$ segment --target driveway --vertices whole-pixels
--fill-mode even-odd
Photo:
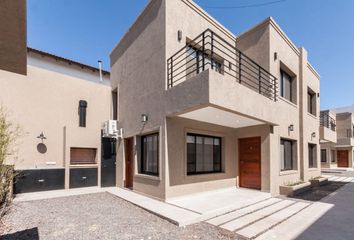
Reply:
[[[179,227],[163,219],[117,197],[108,193],[98,193],[41,200],[21,202],[15,202],[9,214],[5,216],[4,222],[7,229],[5,235],[0,239],[44,239],[48,240],[55,239],[122,239],[212,239],[237,239],[233,233],[218,228],[205,223],[200,223],[184,227]]]

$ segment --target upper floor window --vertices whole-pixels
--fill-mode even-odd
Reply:
[[[87,101],[83,100],[80,100],[79,103],[78,113],[79,115],[79,126],[82,127],[86,127],[86,113],[87,105]]]
[[[294,78],[289,75],[288,73],[282,70],[281,70],[280,89],[280,96],[294,103],[296,103],[295,89],[294,82],[295,84]]]
[[[308,112],[311,114],[316,116],[316,94],[312,89],[308,88],[307,94],[307,98]]]

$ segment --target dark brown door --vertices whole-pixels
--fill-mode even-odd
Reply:
[[[346,150],[337,150],[337,166],[340,167],[349,167],[348,156],[348,151]]]
[[[239,139],[239,183],[240,187],[243,187],[257,189],[261,189],[261,137],[255,137],[249,138]]]
[[[124,186],[127,188],[132,188],[133,186],[134,166],[134,139],[132,138],[128,138],[124,140],[125,154],[125,177]]]

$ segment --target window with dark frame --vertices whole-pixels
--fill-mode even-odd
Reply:
[[[293,89],[293,79],[289,74],[282,70],[281,69],[280,90],[280,96],[292,102],[296,101],[295,100],[293,94],[294,96]]]
[[[87,101],[83,100],[80,100],[79,103],[78,113],[79,115],[79,126],[82,127],[86,127],[86,113],[87,105]]]
[[[159,175],[159,136],[158,132],[153,134],[145,135],[146,136],[141,136],[141,156],[140,169],[140,173],[148,175],[157,176]]]
[[[309,88],[308,89],[307,95],[308,111],[309,113],[316,116],[316,93]]]
[[[315,144],[308,144],[308,150],[309,164],[309,168],[316,168],[317,166],[317,145]]]
[[[281,139],[280,143],[281,165],[281,171],[295,170],[294,169],[294,155],[295,141],[285,139]]]
[[[336,154],[335,150],[331,150],[331,162],[334,163],[336,162]]]
[[[323,163],[327,163],[327,153],[326,149],[321,149],[321,162]]]
[[[187,175],[203,174],[210,173],[218,173],[222,171],[222,151],[221,147],[222,145],[222,139],[219,137],[210,136],[206,135],[194,134],[188,133],[186,141],[187,143]]]
[[[186,67],[186,74],[187,78],[190,78],[197,75],[199,73],[203,71],[203,58],[204,56],[204,68],[205,70],[211,68],[213,68],[216,72],[221,73],[222,73],[222,69],[223,63],[214,57],[212,58],[210,54],[207,53],[206,52],[203,57],[203,51],[202,50],[197,48],[197,47],[192,46],[192,44],[187,44],[188,46],[186,53],[187,55],[186,62],[187,60]]]

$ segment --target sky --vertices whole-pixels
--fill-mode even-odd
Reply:
[[[321,109],[326,109],[354,104],[354,0],[282,0],[278,1],[272,0],[193,0],[228,29],[237,35],[245,31],[266,18],[272,16],[295,45],[307,48],[309,61],[319,73],[321,77],[320,83]],[[109,54],[145,7],[149,0],[27,0],[28,34],[28,46],[90,65],[96,66],[99,59],[103,61],[103,67],[109,71]],[[269,5],[254,7],[242,7],[264,3],[277,2]]]

